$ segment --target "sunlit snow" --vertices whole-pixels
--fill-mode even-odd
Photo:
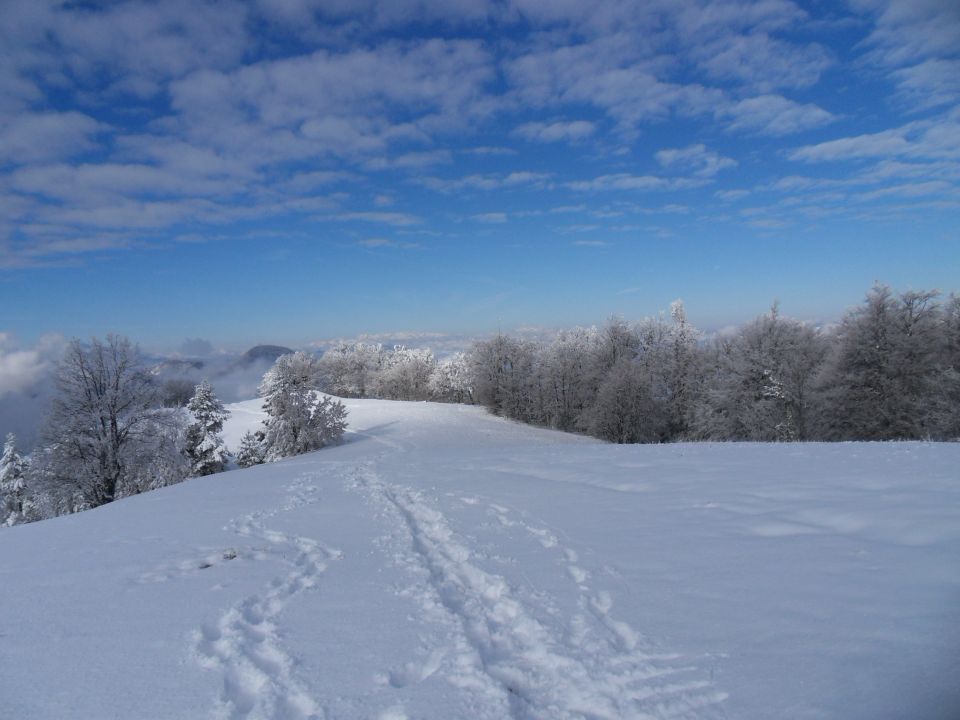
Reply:
[[[953,718],[960,709],[960,443],[694,444],[619,446],[514,424],[465,406],[350,400],[346,444],[265,466],[198,479],[75,515],[0,531],[0,716],[37,719],[362,718],[375,719],[766,718]],[[258,400],[236,404],[224,435],[232,449],[261,416]]]

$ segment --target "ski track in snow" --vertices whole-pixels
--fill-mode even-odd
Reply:
[[[222,690],[213,715],[225,720],[318,720],[324,717],[324,711],[297,676],[297,662],[285,649],[276,621],[288,602],[302,592],[314,586],[330,560],[339,558],[341,553],[311,538],[286,534],[266,527],[264,521],[276,515],[316,501],[316,489],[308,474],[289,484],[287,501],[274,510],[249,514],[233,521],[226,528],[245,538],[270,545],[285,556],[292,556],[290,572],[272,580],[263,592],[249,596],[226,611],[216,622],[203,625],[193,636],[195,658],[202,666],[222,673]]]
[[[589,585],[590,574],[577,565],[578,555],[573,549],[562,547],[554,532],[512,518],[510,509],[490,503],[489,508],[503,527],[522,527],[547,551],[559,552],[569,577],[577,584],[580,611],[565,621],[562,631],[538,619],[552,613],[548,598],[538,607],[536,597],[512,587],[504,577],[482,569],[467,540],[453,531],[446,517],[429,503],[420,491],[383,481],[369,462],[359,468],[352,486],[397,513],[406,531],[406,565],[426,577],[428,589],[416,593],[426,618],[445,614],[449,637],[444,641],[445,647],[432,653],[423,669],[405,667],[403,677],[434,673],[444,653],[448,654],[447,680],[472,692],[485,709],[475,716],[521,720],[608,720],[724,717],[722,703],[727,697],[680,655],[641,651],[639,635],[627,624],[611,617],[612,599],[608,592],[595,590]],[[479,498],[466,498],[466,504],[478,504]]]

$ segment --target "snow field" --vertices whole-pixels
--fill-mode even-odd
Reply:
[[[871,444],[614,446],[498,420],[473,407],[350,400],[348,443],[270,465],[202,478],[78,515],[0,531],[0,705],[11,718],[75,718],[335,720],[701,718],[953,719],[960,704],[960,490],[957,445],[912,443]],[[231,446],[260,418],[258,400],[235,405],[224,435]]]

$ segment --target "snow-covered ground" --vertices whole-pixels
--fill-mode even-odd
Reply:
[[[960,444],[871,444],[614,446],[494,419],[475,407],[351,400],[348,443],[283,462],[196,480],[71,517],[0,531],[0,717],[16,719],[368,718],[372,720],[506,718],[950,719],[960,717]],[[232,447],[259,418],[259,401],[235,404],[227,435]]]

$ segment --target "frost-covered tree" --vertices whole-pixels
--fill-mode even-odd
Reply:
[[[118,486],[117,497],[129,496],[179,483],[194,474],[192,463],[186,452],[188,425],[189,418],[184,410],[179,408],[158,408],[153,411],[146,422],[146,430],[137,434],[136,438],[124,451],[127,472],[123,482]]]
[[[580,420],[584,411],[595,399],[594,394],[587,389],[587,369],[596,340],[596,328],[577,328],[567,331],[562,331],[551,344],[543,349],[538,364],[538,370],[543,376],[544,399],[547,425],[562,430],[575,430],[582,424]]]
[[[7,435],[0,461],[0,525],[13,525],[22,521],[24,513],[24,505],[26,493],[26,463],[17,449],[15,436],[11,433]]]
[[[368,397],[374,387],[376,377],[384,366],[387,353],[380,344],[359,343],[349,344],[342,342],[326,352],[315,367],[320,377],[320,387],[326,391],[341,397]]]
[[[829,439],[866,439],[873,440],[922,438],[937,434],[936,410],[937,398],[942,397],[942,368],[938,366],[943,328],[941,324],[936,291],[908,292],[896,297],[889,287],[877,285],[867,295],[864,304],[847,314],[839,330],[836,350],[830,367],[824,376],[824,388],[830,406],[825,431]]]
[[[428,349],[413,349],[395,345],[394,350],[386,354],[379,370],[368,387],[372,386],[372,394],[379,398],[401,400],[423,400],[429,396],[429,382],[435,363],[432,352]]]
[[[669,343],[669,355],[665,361],[664,376],[669,393],[668,408],[668,425],[667,432],[670,437],[677,438],[685,436],[688,432],[694,404],[698,355],[697,348],[701,333],[688,321],[683,301],[678,299],[670,305],[670,313],[673,323],[668,333]]]
[[[265,374],[260,387],[260,394],[264,401],[264,409],[268,415],[264,428],[264,460],[270,461],[315,450],[340,441],[346,427],[346,409],[342,403],[327,396],[320,397],[315,389],[318,375],[317,361],[302,351],[279,357],[274,366]]]
[[[236,456],[237,465],[242,468],[246,468],[255,465],[265,463],[266,449],[264,441],[265,435],[263,430],[249,431],[245,433],[241,440],[241,444]]]
[[[228,457],[228,452],[221,435],[223,424],[230,414],[215,395],[212,386],[204,379],[196,388],[186,407],[194,419],[186,430],[186,452],[192,464],[191,472],[199,477],[224,471]]]
[[[537,352],[536,344],[499,334],[492,339],[475,343],[470,351],[472,383],[477,401],[496,414],[526,422],[542,422],[538,407],[543,398],[538,393],[534,369]]]
[[[701,439],[734,440],[802,440],[811,437],[810,421],[814,400],[814,384],[826,352],[826,343],[816,330],[798,321],[782,317],[775,302],[770,312],[743,326],[730,338],[722,338],[715,347],[712,366],[708,371],[693,423],[694,436]]]
[[[960,296],[951,293],[944,305],[941,318],[942,340],[940,364],[942,393],[937,406],[938,423],[940,428],[940,436],[949,439],[960,440]]]
[[[654,394],[654,384],[648,370],[640,363],[621,357],[605,376],[598,390],[596,401],[586,412],[584,418],[587,431],[594,436],[618,443],[656,442],[663,439],[666,426],[666,413],[661,401]]]
[[[53,465],[56,482],[68,485],[82,496],[87,507],[95,507],[114,500],[130,471],[130,451],[141,440],[147,440],[159,419],[154,411],[159,405],[156,388],[143,368],[138,349],[126,338],[109,334],[104,341],[94,338],[88,344],[75,339],[70,342],[58,369],[56,382],[57,390],[46,424],[45,439],[55,458]]]
[[[432,370],[428,382],[429,395],[432,399],[445,402],[468,403],[472,401],[473,395],[468,359],[465,353],[457,352],[436,364]]]

